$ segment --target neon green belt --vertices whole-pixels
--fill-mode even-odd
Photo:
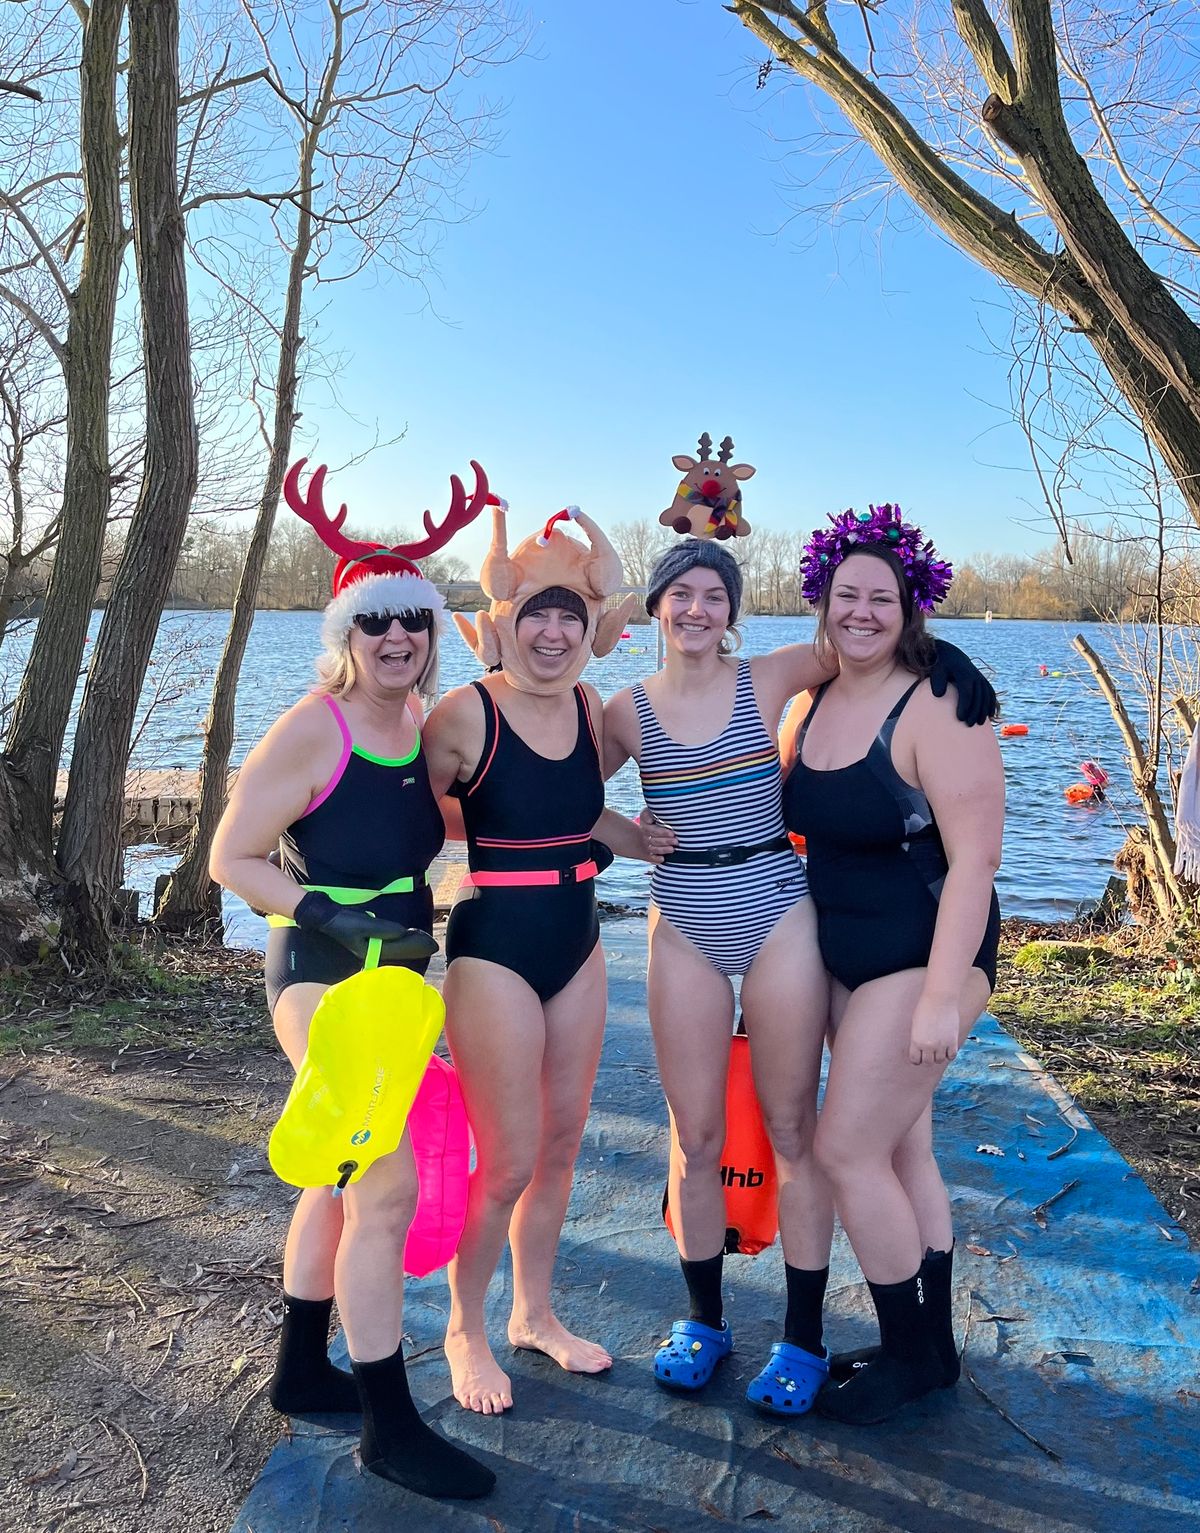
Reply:
[[[339,905],[360,905],[384,895],[414,892],[415,887],[427,885],[427,874],[423,872],[416,875],[397,878],[380,890],[372,890],[330,886],[302,885],[307,892],[323,892]],[[276,928],[297,927],[293,918],[269,912],[266,917],[269,927]],[[373,968],[377,966],[382,944],[379,940],[372,940],[368,945],[368,953],[364,968]]]

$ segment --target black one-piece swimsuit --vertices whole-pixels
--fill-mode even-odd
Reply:
[[[817,909],[820,949],[828,971],[850,990],[879,977],[929,964],[940,894],[949,866],[940,834],[925,794],[902,779],[892,762],[891,745],[898,719],[920,682],[914,683],[895,704],[864,758],[845,767],[822,771],[807,767],[802,760],[804,739],[829,683],[822,687],[801,729],[794,764],[782,790],[786,828],[807,838],[809,888]],[[986,931],[972,964],[983,971],[994,988],[1000,923],[999,905],[993,889]]]
[[[511,727],[485,685],[475,682],[484,706],[485,740],[478,767],[468,782],[454,784],[449,792],[461,800],[471,873],[567,870],[594,859],[611,861],[611,853],[591,839],[591,831],[604,808],[604,790],[598,750],[582,687],[575,686],[578,726],[575,749],[563,760],[550,760],[532,749]],[[542,886],[477,887],[454,903],[445,934],[447,961],[466,956],[485,959],[519,974],[544,1003],[561,991],[587,960],[600,937],[593,878]]]

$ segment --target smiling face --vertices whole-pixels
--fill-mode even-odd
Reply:
[[[398,617],[393,616],[386,632],[377,637],[365,633],[356,625],[351,626],[348,638],[350,654],[357,682],[385,695],[415,688],[429,661],[432,638],[429,627],[413,634],[407,631]]]
[[[537,683],[554,683],[576,667],[587,629],[578,614],[565,608],[552,606],[535,610],[520,617],[515,626],[515,636],[521,664],[526,674]]]
[[[719,574],[702,566],[694,566],[668,585],[659,598],[654,613],[661,625],[666,643],[681,654],[692,656],[704,654],[718,646],[729,628],[731,612],[728,592]]]
[[[866,664],[891,658],[895,653],[907,620],[906,606],[897,576],[890,563],[875,555],[860,553],[847,556],[837,568],[828,586],[822,614],[823,631],[844,661]]]

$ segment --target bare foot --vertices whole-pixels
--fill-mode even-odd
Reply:
[[[496,1361],[483,1333],[447,1332],[444,1348],[450,1367],[454,1397],[462,1407],[487,1415],[498,1415],[513,1405],[511,1382]]]
[[[515,1316],[510,1320],[508,1331],[510,1343],[517,1348],[538,1351],[550,1357],[566,1370],[579,1373],[599,1373],[612,1367],[612,1356],[600,1345],[570,1333],[552,1313],[543,1319],[519,1321]]]

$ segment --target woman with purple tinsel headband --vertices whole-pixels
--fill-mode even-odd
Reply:
[[[993,730],[965,728],[948,697],[935,697],[927,682],[934,654],[924,619],[945,596],[953,571],[891,504],[832,517],[832,529],[814,531],[801,562],[805,595],[818,608],[818,645],[837,653],[839,674],[820,688],[813,703],[798,699],[784,724],[784,812],[789,831],[805,835],[821,953],[832,980],[831,1064],[814,1148],[877,1309],[881,1344],[862,1353],[834,1355],[817,1411],[857,1425],[881,1422],[914,1398],[957,1382],[960,1367],[951,1314],[953,1235],[948,1197],[931,1150],[932,1093],[986,1004],[995,982],[1000,915],[992,881],[1000,860],[1004,810],[1004,776]]]
[[[764,1367],[750,1382],[746,1398],[763,1411],[793,1418],[809,1408],[829,1372],[821,1324],[833,1220],[828,1186],[815,1165],[812,1148],[829,992],[803,869],[785,834],[776,732],[788,699],[835,674],[836,654],[799,643],[749,658],[735,656],[743,577],[727,544],[686,538],[657,558],[648,581],[646,609],[660,624],[666,662],[659,672],[605,704],[605,773],[609,776],[630,758],[636,761],[652,822],[650,846],[666,856],[652,874],[647,999],[658,1065],[673,1127],[667,1190],[689,1313],[673,1322],[652,1363],[655,1380],[673,1390],[699,1392],[734,1346],[721,1292],[727,1224],[721,1170],[734,998],[731,976],[741,976],[740,1001],[757,1090],[776,1161],[787,1304]],[[981,722],[995,704],[991,688],[962,653],[947,645],[941,659],[941,690],[953,679],[964,716]]]

